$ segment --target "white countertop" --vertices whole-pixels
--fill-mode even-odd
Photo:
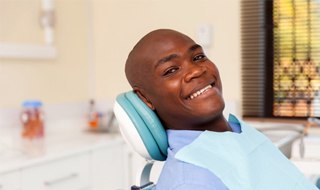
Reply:
[[[121,136],[118,132],[108,133],[100,133],[89,131],[85,125],[85,121],[68,121],[66,120],[53,123],[52,121],[46,128],[46,132],[45,137],[41,140],[30,142],[21,138],[21,126],[11,127],[6,127],[0,128],[0,174],[14,170],[45,162],[68,155],[72,155],[82,153],[85,151],[89,151],[96,148],[115,145],[120,143],[124,143]],[[301,128],[301,125],[297,125],[278,123],[274,124],[257,122],[249,122],[250,125],[259,129],[268,129],[265,133],[273,142],[276,146],[280,147],[290,143],[290,144],[300,136],[299,131],[304,128]],[[289,132],[288,129],[295,129]]]
[[[0,174],[3,173],[37,164],[55,159],[68,155],[72,155],[80,153],[104,146],[111,146],[120,143],[124,143],[121,136],[118,132],[106,133],[100,133],[91,131],[84,127],[83,121],[64,121],[57,123],[53,123],[46,127],[46,133],[44,138],[32,141],[20,138],[21,129],[20,127],[0,128]]]

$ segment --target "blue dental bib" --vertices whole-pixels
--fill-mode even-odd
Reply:
[[[174,157],[180,160],[207,169],[214,174],[231,190],[317,190],[318,188],[308,181],[300,171],[275,147],[269,139],[255,129],[248,126],[231,114],[228,122],[239,123],[241,126],[242,133],[226,132],[217,132],[205,131],[196,139],[190,144],[181,149]]]

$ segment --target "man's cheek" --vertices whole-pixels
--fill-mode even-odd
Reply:
[[[171,81],[166,84],[168,90],[172,92],[175,91],[179,91],[180,83],[180,81],[176,80],[175,81]]]

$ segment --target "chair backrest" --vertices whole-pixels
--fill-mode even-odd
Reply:
[[[155,160],[162,161],[166,159],[167,155],[168,142],[167,137],[165,130],[156,114],[132,91],[128,91],[130,92],[123,93],[117,96],[114,106],[114,112],[117,120],[119,124],[121,134],[127,142],[135,151],[148,160]]]

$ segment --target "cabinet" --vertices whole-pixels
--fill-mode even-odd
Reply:
[[[5,173],[0,175],[0,190],[20,190],[20,174],[17,170],[17,172],[13,172]]]
[[[107,146],[95,149],[92,153],[92,190],[116,190],[125,189],[125,175],[126,170],[125,165],[125,153],[123,148],[124,146],[124,142],[111,146]]]
[[[37,165],[26,168],[21,171],[21,182],[22,190],[50,190],[77,190],[84,189],[89,187],[89,181],[90,153],[82,153],[82,154],[65,157],[64,158],[42,164]]]
[[[47,139],[49,143],[46,144],[46,151],[43,155],[19,157],[18,159],[10,160],[0,163],[0,190],[81,190],[127,190],[130,186],[134,185],[137,172],[143,166],[145,162],[140,156],[131,150],[129,150],[127,145],[119,134],[104,134],[82,133],[67,138],[61,135],[58,140]]]

